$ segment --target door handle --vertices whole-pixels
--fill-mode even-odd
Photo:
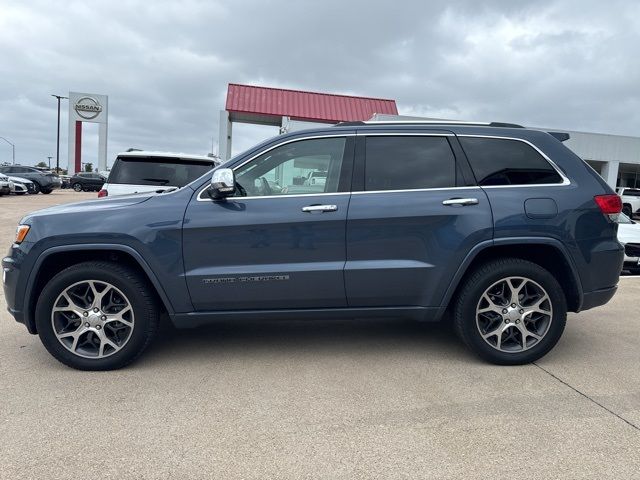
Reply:
[[[302,206],[302,211],[305,212],[309,213],[318,212],[330,212],[337,211],[338,208],[337,205],[311,205],[303,207]]]
[[[454,198],[446,200],[445,200],[441,203],[446,206],[464,206],[475,205],[479,203],[477,198]]]

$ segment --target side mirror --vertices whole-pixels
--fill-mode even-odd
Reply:
[[[212,198],[217,199],[221,199],[231,195],[235,192],[236,188],[235,177],[234,170],[227,168],[223,168],[221,169],[217,169],[213,171],[209,190],[209,192]]]

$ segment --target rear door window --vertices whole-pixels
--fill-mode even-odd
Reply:
[[[108,183],[113,184],[149,185],[182,187],[213,169],[213,163],[190,160],[186,160],[178,162],[170,158],[130,158],[118,157],[110,173]]]
[[[442,136],[367,136],[366,141],[365,190],[370,191],[399,190],[438,188],[456,187],[456,162],[454,154],[447,138]]]
[[[459,139],[466,154],[479,185],[484,186],[511,185],[533,185],[562,183],[562,178],[547,160],[541,154],[528,144],[518,140],[460,136]]]

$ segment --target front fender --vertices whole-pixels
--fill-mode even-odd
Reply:
[[[38,274],[45,260],[53,255],[64,252],[90,251],[103,252],[121,252],[130,255],[144,272],[148,279],[151,283],[167,311],[172,316],[175,312],[174,307],[162,284],[155,273],[139,252],[127,245],[119,244],[95,243],[91,244],[74,244],[51,247],[45,250],[39,255],[30,271],[27,281],[23,301],[24,322],[30,333],[36,333],[34,314],[32,306],[33,291]]]

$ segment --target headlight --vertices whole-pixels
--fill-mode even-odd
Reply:
[[[14,243],[19,244],[23,242],[27,235],[30,229],[30,225],[19,225],[16,230],[16,235]]]

